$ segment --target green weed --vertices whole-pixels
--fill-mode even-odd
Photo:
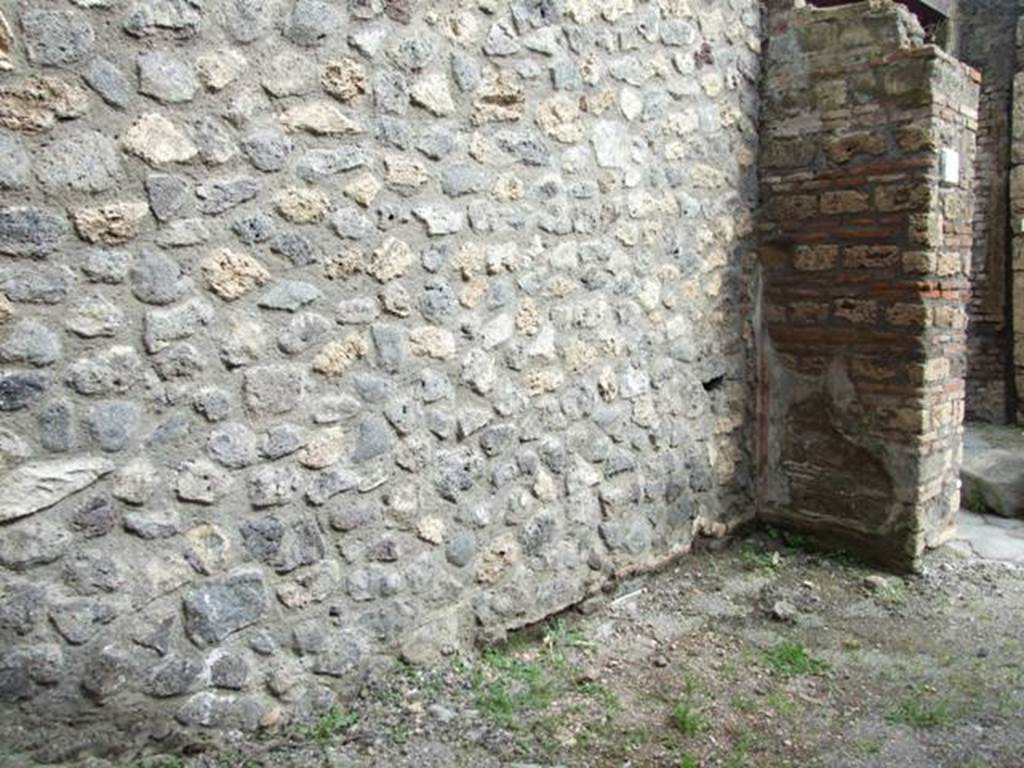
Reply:
[[[771,671],[781,676],[790,677],[806,675],[820,675],[829,669],[829,663],[811,656],[804,645],[798,642],[785,641],[778,644],[763,654],[764,659]]]
[[[931,702],[925,700],[919,695],[905,699],[895,706],[886,717],[888,721],[895,724],[905,725],[917,729],[932,729],[944,727],[950,724],[953,719],[953,713],[949,706],[943,702]]]
[[[687,737],[693,737],[704,728],[705,722],[700,710],[687,701],[679,701],[673,708],[671,714],[672,723],[678,732]]]
[[[740,559],[743,566],[746,570],[753,571],[773,571],[782,566],[782,558],[778,552],[765,552],[748,543],[743,545],[740,551]]]
[[[482,656],[484,667],[474,677],[475,702],[478,709],[501,726],[508,727],[514,724],[517,715],[525,711],[544,709],[550,705],[555,695],[555,685],[548,672],[541,663],[521,659],[508,652],[497,649],[486,649]]]
[[[340,734],[348,730],[357,723],[359,718],[357,714],[349,712],[335,706],[322,716],[305,734],[307,739],[321,745],[324,745]]]

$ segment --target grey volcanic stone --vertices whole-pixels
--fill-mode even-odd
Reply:
[[[368,237],[375,229],[372,220],[354,206],[342,206],[331,212],[329,219],[339,237],[354,240],[361,240]]]
[[[237,42],[245,44],[255,41],[269,33],[273,27],[277,17],[280,4],[278,0],[224,0],[221,4],[221,22],[228,35]]]
[[[14,646],[6,649],[0,656],[0,700],[11,703],[31,699],[40,692],[39,686],[51,686],[60,681],[64,661],[62,651],[55,643],[41,643],[36,645]]]
[[[0,597],[0,632],[12,632],[18,635],[27,635],[36,627],[47,611],[46,590],[38,585],[25,583],[11,583]]]
[[[461,448],[440,454],[434,478],[436,488],[441,497],[453,501],[457,501],[459,494],[469,490],[474,486],[483,468],[483,462],[479,454],[468,448]]]
[[[15,207],[0,207],[0,253],[12,256],[38,258],[53,252],[60,246],[68,230],[67,221],[49,210],[39,208],[14,206]]]
[[[210,457],[222,465],[234,469],[243,468],[258,461],[257,438],[254,432],[243,424],[236,422],[224,424],[211,433],[207,447]]]
[[[319,70],[312,58],[289,50],[274,57],[264,67],[261,83],[266,91],[275,97],[300,96],[311,93],[319,87]]]
[[[144,684],[146,692],[150,695],[159,698],[179,696],[192,690],[200,683],[200,677],[204,669],[204,665],[201,659],[186,657],[170,654],[158,665],[151,669]]]
[[[32,63],[44,65],[59,66],[73,64],[83,59],[93,49],[96,37],[94,29],[83,14],[71,11],[31,10],[21,13],[21,23],[29,59]]]
[[[243,380],[243,392],[247,407],[257,414],[281,414],[294,410],[305,390],[305,374],[302,367],[287,365],[269,365],[250,368],[245,372]]]
[[[191,280],[183,274],[180,266],[174,259],[159,253],[147,251],[137,258],[130,271],[130,279],[133,293],[138,300],[150,304],[162,305],[171,303],[182,297],[191,287]]]
[[[200,198],[199,211],[206,215],[219,215],[252,199],[258,194],[260,188],[258,183],[252,179],[244,177],[229,179],[219,179],[199,186],[196,190],[196,195]]]
[[[458,197],[483,191],[489,183],[489,175],[477,167],[469,165],[454,165],[446,168],[442,175],[441,186],[443,193],[450,197]]]
[[[116,610],[110,605],[92,600],[76,600],[55,605],[50,609],[50,619],[61,636],[69,643],[79,645],[89,641],[103,626],[113,621],[117,615]]]
[[[4,528],[0,534],[0,565],[16,570],[21,570],[53,562],[61,558],[72,543],[72,534],[51,522],[34,520]]]
[[[198,149],[200,158],[206,165],[222,165],[234,159],[239,153],[236,139],[231,129],[224,121],[212,116],[206,116],[192,122],[192,137]]]
[[[302,307],[315,301],[322,295],[320,290],[313,285],[304,281],[284,280],[277,283],[261,295],[258,306],[268,309],[294,312]]]
[[[302,566],[316,562],[324,556],[324,544],[315,524],[305,520],[296,521],[286,524],[273,515],[244,522],[240,529],[246,551],[253,557],[262,562],[281,574],[288,573]]]
[[[340,18],[336,7],[320,0],[296,0],[292,10],[286,21],[284,32],[285,38],[297,45],[309,47],[321,45],[327,41],[331,34],[337,31],[340,25]]]
[[[449,562],[458,567],[463,567],[470,563],[476,554],[477,546],[475,534],[467,530],[461,529],[453,533],[447,543],[445,551],[446,557]]]
[[[108,452],[117,452],[126,449],[139,430],[142,414],[141,404],[134,401],[115,400],[98,403],[91,408],[87,417],[87,426],[93,439],[102,450]]]
[[[217,687],[235,690],[240,690],[246,687],[250,672],[249,665],[241,655],[224,653],[215,657],[210,666],[210,678],[213,685]]]
[[[99,703],[106,701],[124,688],[136,672],[130,655],[127,651],[116,647],[108,646],[89,656],[82,674],[81,686],[88,697]]]
[[[407,334],[405,329],[396,325],[382,324],[378,323],[371,326],[371,334],[377,354],[378,361],[383,369],[392,373],[396,373],[402,369],[405,363],[408,351]]]
[[[295,468],[290,466],[269,466],[256,469],[249,476],[247,486],[248,499],[254,508],[261,508],[286,504],[294,499],[300,494],[303,484],[303,479]]]
[[[360,422],[358,435],[355,448],[352,457],[353,462],[360,463],[386,453],[392,449],[394,442],[394,433],[384,416],[373,415],[367,417]]]
[[[118,515],[110,499],[102,496],[97,496],[88,500],[77,508],[73,513],[70,519],[70,527],[87,538],[101,537],[109,534],[117,525]]]
[[[125,513],[123,520],[123,524],[125,531],[132,533],[145,540],[164,539],[175,536],[181,531],[181,526],[177,516],[173,511],[166,510],[162,511],[136,511]]]
[[[156,173],[147,175],[145,182],[145,186],[151,210],[156,218],[162,222],[168,221],[183,213],[187,213],[192,208],[193,196],[190,182],[183,177],[169,174]]]
[[[122,172],[118,151],[114,143],[105,135],[97,131],[88,130],[70,134],[52,143],[37,160],[36,170],[42,184],[48,191],[57,192],[68,190],[83,192],[99,192],[111,189],[120,179]]]
[[[270,216],[264,213],[258,212],[235,221],[232,229],[240,241],[247,245],[251,245],[268,241],[275,233],[275,222]]]
[[[334,326],[329,319],[315,312],[305,312],[297,314],[291,319],[287,328],[278,335],[277,342],[282,352],[291,355],[301,354],[322,340]]]
[[[118,66],[104,58],[96,58],[90,63],[83,76],[88,85],[100,95],[103,100],[112,106],[123,109],[127,108],[132,98],[134,91],[133,87],[127,76]]]
[[[547,166],[550,162],[550,152],[541,137],[536,132],[525,130],[504,130],[496,136],[499,147],[525,165],[530,166]]]
[[[262,129],[248,134],[242,141],[242,149],[252,165],[260,171],[270,173],[282,170],[286,165],[293,149],[293,144],[290,138],[276,129]]]
[[[34,265],[30,267],[12,269],[5,273],[0,272],[0,287],[10,301],[37,304],[58,304],[64,301],[75,281],[75,274],[65,266]]]
[[[70,451],[75,447],[76,439],[74,421],[74,410],[70,401],[60,399],[47,404],[38,414],[39,440],[44,449],[51,452],[62,453]]]
[[[336,318],[338,323],[347,324],[368,324],[378,317],[380,313],[379,303],[375,297],[358,297],[339,302],[336,309]]]
[[[31,158],[24,145],[16,136],[5,134],[0,134],[0,190],[17,190],[25,187],[29,180],[31,167]]]
[[[317,506],[321,506],[334,496],[359,488],[360,477],[352,471],[339,467],[329,467],[315,474],[306,492],[306,497],[310,504]]]
[[[295,266],[307,266],[319,262],[321,258],[317,247],[305,237],[295,233],[282,233],[273,237],[270,242],[271,251],[286,258]]]
[[[113,285],[121,283],[128,277],[132,262],[131,252],[119,250],[94,250],[89,252],[82,267],[83,272],[89,280],[93,282]]]
[[[60,358],[62,349],[59,337],[45,326],[34,320],[20,320],[0,344],[0,362],[41,367],[51,365]]]
[[[186,39],[196,35],[202,18],[199,8],[190,0],[139,0],[131,5],[123,23],[124,30],[135,37],[148,37],[162,34],[177,39]]]
[[[230,395],[222,389],[215,387],[204,387],[196,392],[193,396],[193,408],[211,422],[218,422],[224,420],[230,415],[232,406]]]
[[[230,635],[256,622],[263,617],[268,607],[266,591],[262,576],[254,572],[246,572],[216,579],[208,579],[189,591],[184,598],[185,630],[191,640],[201,647],[218,644]]]
[[[49,384],[49,380],[46,376],[37,373],[0,371],[0,411],[16,411],[30,406],[42,398]]]
[[[312,149],[306,152],[299,161],[296,168],[296,175],[303,180],[312,183],[336,174],[362,167],[370,161],[370,156],[366,150],[356,145],[342,145],[329,149]]]
[[[283,423],[270,427],[263,435],[260,446],[260,454],[271,461],[293,453],[301,448],[305,443],[301,430],[292,424]]]
[[[139,92],[152,97],[163,103],[179,103],[191,101],[200,87],[199,83],[190,65],[184,60],[165,51],[145,51],[139,55],[137,62],[139,78]]]
[[[235,695],[221,696],[208,691],[201,691],[188,699],[181,707],[175,716],[180,723],[187,726],[195,726],[242,731],[255,731],[259,726],[265,709],[258,699],[246,696],[239,697]]]
[[[176,490],[178,498],[185,501],[201,504],[214,504],[231,489],[231,478],[228,473],[205,459],[191,459],[183,462],[177,468]]]

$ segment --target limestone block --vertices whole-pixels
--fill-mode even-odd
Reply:
[[[115,465],[107,459],[99,456],[84,456],[76,458],[28,463],[8,472],[4,478],[5,493],[0,502],[0,523],[30,515],[52,506],[94,483],[100,478],[114,470]]]

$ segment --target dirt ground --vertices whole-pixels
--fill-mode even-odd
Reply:
[[[903,579],[876,573],[848,560],[806,552],[800,539],[762,534],[733,543],[725,552],[697,554],[663,573],[621,584],[615,592],[535,628],[476,658],[454,658],[443,668],[428,670],[399,666],[377,675],[349,711],[335,710],[313,728],[222,745],[217,750],[181,758],[155,757],[127,764],[135,768],[261,768],[587,766],[771,768],[785,766],[836,768],[1021,768],[1024,764],[1024,567],[983,560],[950,547],[931,554],[924,575]]]

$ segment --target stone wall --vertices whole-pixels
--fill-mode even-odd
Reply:
[[[387,0],[5,0],[0,3],[0,484],[0,692],[4,745],[51,759],[90,749],[127,748],[185,725],[253,729],[315,718],[378,664],[400,655],[419,662],[487,640],[573,604],[615,578],[685,552],[696,533],[718,533],[751,514],[746,427],[751,339],[748,240],[754,204],[761,10],[755,0],[541,0],[438,3]],[[68,742],[62,723],[90,725]]]
[[[957,513],[964,391],[965,303],[972,236],[973,164],[979,76],[935,47],[924,45],[920,24],[902,6],[875,1],[832,9],[798,9],[772,17],[767,57],[762,126],[760,256],[764,289],[759,392],[759,510],[763,519],[800,529],[894,567],[914,569],[924,548],[942,540]]]

